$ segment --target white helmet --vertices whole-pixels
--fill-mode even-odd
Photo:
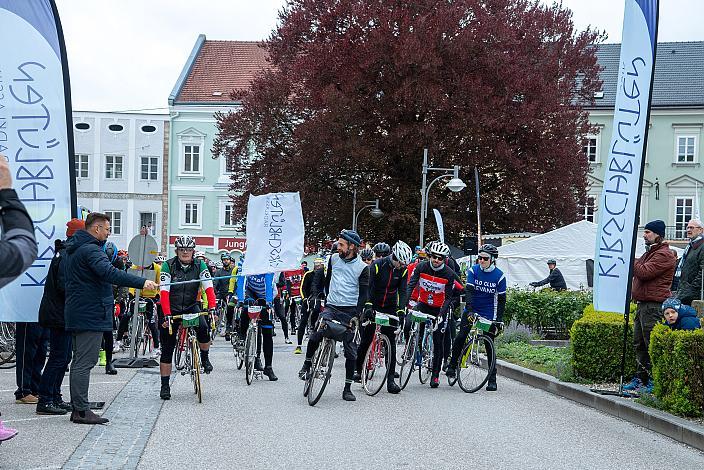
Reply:
[[[444,243],[440,241],[435,241],[431,243],[431,244],[428,250],[430,255],[439,255],[443,257],[443,258],[447,258],[450,254],[450,250],[448,246]]]
[[[411,262],[413,253],[409,245],[407,245],[404,241],[398,240],[394,245],[392,249],[392,253],[398,261],[400,261],[402,265],[407,265]]]
[[[155,257],[154,262],[155,262],[160,264],[166,261],[166,257],[162,255],[160,255]]]
[[[206,256],[204,252],[202,251],[195,251],[194,256],[196,258],[206,258]]]
[[[175,248],[195,248],[196,244],[195,240],[189,235],[181,235],[176,238],[174,244]]]

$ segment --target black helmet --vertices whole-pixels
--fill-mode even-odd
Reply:
[[[365,248],[360,251],[359,255],[363,261],[365,261],[372,260],[374,256],[374,251],[369,248]]]
[[[496,259],[499,257],[499,253],[497,248],[495,245],[491,244],[484,244],[479,248],[478,253],[485,253],[489,254],[492,258],[492,259]]]
[[[373,246],[373,251],[377,256],[382,257],[388,256],[391,252],[391,247],[386,243],[384,242],[380,242]]]
[[[344,229],[340,232],[339,237],[342,238],[351,244],[358,246],[361,246],[362,241],[360,235],[354,230]]]

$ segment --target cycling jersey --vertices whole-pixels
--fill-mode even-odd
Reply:
[[[262,274],[242,276],[237,276],[237,297],[242,300],[248,299],[255,300],[263,299],[269,304],[273,303],[274,295],[274,273],[268,273],[266,274]]]
[[[389,313],[394,313],[401,306],[405,306],[406,302],[407,272],[406,267],[394,268],[391,255],[375,260],[370,266],[369,291],[369,300],[375,309]]]
[[[211,276],[206,264],[201,260],[196,260],[188,265],[182,265],[177,256],[163,263],[160,277],[162,310],[165,315],[189,313],[197,306],[199,290],[204,288],[207,298],[209,308],[216,308],[216,300]],[[199,279],[201,283],[193,282],[171,286],[171,282],[191,281]]]
[[[449,308],[451,301],[454,299],[456,290],[463,289],[460,280],[456,273],[449,266],[444,265],[436,271],[431,266],[429,260],[425,260],[416,267],[407,288],[407,294],[410,295],[417,286],[419,290],[418,300],[419,304],[431,309],[428,313],[433,313],[437,315],[443,315]]]
[[[291,297],[300,296],[301,294],[301,288],[302,278],[305,273],[304,273],[303,269],[298,269],[296,270],[284,271],[283,274],[286,283],[286,287]]]
[[[409,264],[407,268],[407,284],[411,279],[415,269],[422,260],[417,259],[417,260]],[[416,288],[412,292],[408,298],[411,300],[416,301],[418,300],[419,289],[416,285]]]
[[[506,287],[506,279],[504,274],[497,266],[490,272],[483,271],[478,264],[468,269],[467,274],[467,282],[465,290],[467,308],[485,318],[500,321],[503,315],[503,303],[505,303]]]
[[[230,293],[235,291],[231,288],[235,285],[231,281],[235,278],[226,278],[224,279],[216,279],[214,282],[214,286],[216,294],[219,298],[224,298]],[[217,271],[216,272],[215,277],[219,277],[234,276],[237,274],[237,269],[235,265],[231,262],[229,266],[224,266]]]
[[[155,275],[154,280],[158,283],[160,279],[161,270],[162,268],[161,264],[157,263],[152,263],[152,265],[144,269],[147,270],[151,270],[155,271]],[[154,299],[159,293],[159,289],[153,290],[141,290],[139,295],[143,298],[147,298]],[[142,269],[134,265],[129,269],[132,270],[138,271]],[[131,288],[130,287],[129,292],[131,295],[135,295],[135,289]]]

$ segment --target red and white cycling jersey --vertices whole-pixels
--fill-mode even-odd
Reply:
[[[296,270],[284,271],[284,278],[290,282],[290,290],[289,294],[292,297],[300,296],[302,278],[304,273],[303,269],[298,269]]]
[[[444,278],[436,277],[422,272],[419,277],[418,286],[419,293],[418,297],[418,301],[431,307],[436,308],[440,308],[444,304],[445,298],[445,291],[448,280]]]

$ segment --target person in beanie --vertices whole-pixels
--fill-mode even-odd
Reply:
[[[665,324],[673,330],[696,330],[702,326],[700,320],[697,316],[697,312],[693,307],[682,304],[681,301],[675,298],[668,298],[663,302],[662,307],[663,315],[665,320]]]
[[[71,404],[63,401],[61,387],[67,367],[71,357],[71,335],[65,329],[64,311],[65,295],[65,283],[61,273],[60,266],[65,256],[65,241],[55,240],[55,254],[51,261],[45,282],[43,294],[39,310],[39,324],[49,330],[49,356],[40,380],[38,401],[36,409],[36,413],[40,415],[62,415],[71,410]],[[66,238],[70,238],[78,230],[85,229],[84,220],[74,218],[67,223]]]
[[[637,372],[629,384],[625,385],[623,390],[640,390],[648,392],[652,392],[651,367],[648,349],[651,332],[654,326],[662,320],[661,306],[664,301],[671,296],[670,286],[675,268],[676,259],[669,246],[664,240],[665,234],[665,223],[661,220],[655,220],[646,224],[643,236],[646,248],[646,252],[639,258],[634,261],[633,269],[632,298],[637,304],[633,333],[633,340],[636,353],[637,367]]]
[[[532,281],[529,285],[534,287],[538,287],[544,285],[549,284],[551,289],[558,291],[562,291],[567,289],[566,283],[563,276],[560,271],[556,266],[556,260],[552,259],[548,259],[547,263],[549,270],[549,276],[541,281],[533,282]]]
[[[676,297],[686,305],[691,305],[692,301],[696,299],[700,299],[702,286],[702,272],[704,269],[704,226],[700,219],[691,219],[688,223],[686,228],[688,238],[691,240],[685,249],[677,267],[675,274],[677,289]]]

